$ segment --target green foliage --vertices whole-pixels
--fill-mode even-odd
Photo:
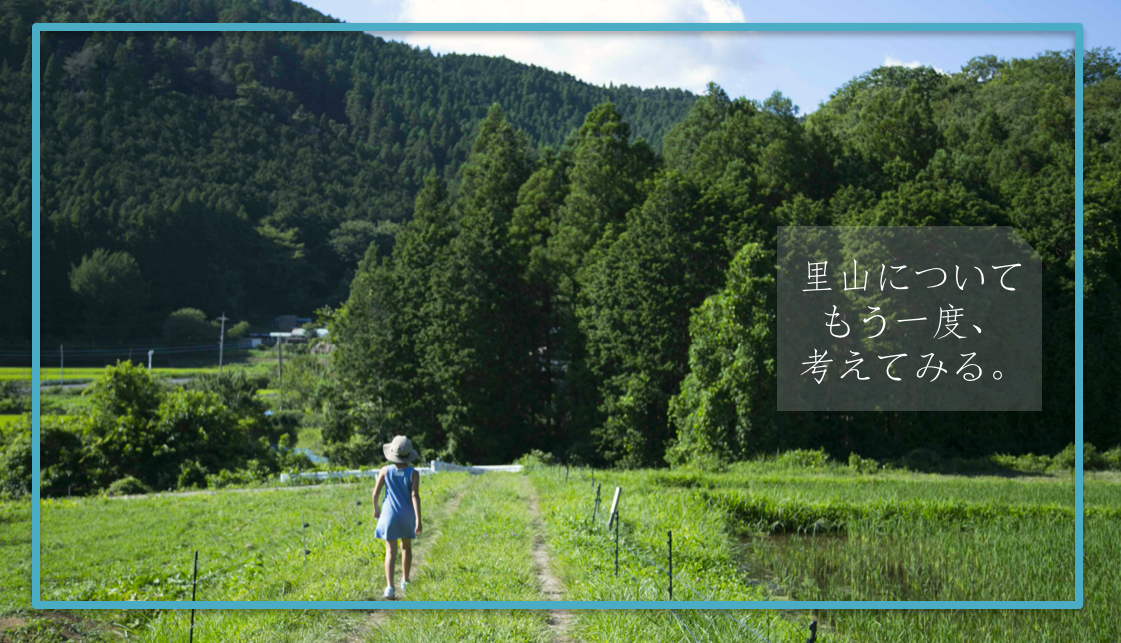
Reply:
[[[248,477],[259,481],[286,466],[299,467],[308,466],[305,456],[275,451],[269,442],[295,432],[292,417],[267,418],[255,393],[263,381],[239,371],[200,377],[189,390],[166,391],[145,370],[127,361],[108,368],[85,391],[90,400],[88,410],[77,416],[43,415],[40,426],[42,487],[44,497],[95,493],[124,478],[134,478],[153,489],[206,486],[208,474]],[[30,419],[26,419],[10,430],[30,432]]]
[[[849,454],[848,466],[855,471],[862,474],[871,474],[879,472],[883,465],[874,459],[870,458],[865,458],[854,452]]]
[[[608,460],[634,466],[661,461],[669,435],[667,418],[669,402],[684,376],[689,345],[687,329],[691,310],[719,285],[726,265],[725,244],[714,206],[702,199],[696,184],[673,171],[655,179],[644,204],[628,213],[625,229],[610,229],[599,242],[581,273],[582,290],[577,311],[581,329],[587,337],[588,363],[600,382],[606,418],[600,436]]]
[[[503,452],[479,438],[502,438],[513,456],[536,447],[582,459],[620,465],[726,463],[781,449],[823,447],[831,454],[861,453],[878,462],[896,459],[919,447],[946,455],[937,461],[914,453],[902,459],[912,467],[1000,469],[1000,464],[973,455],[1009,449],[1053,453],[1066,443],[1048,427],[1070,425],[1074,407],[1059,392],[1073,371],[1069,343],[1072,315],[1071,227],[1063,222],[1072,202],[1071,142],[1070,52],[1016,61],[977,59],[958,74],[942,75],[930,69],[878,68],[845,85],[816,113],[805,118],[778,92],[764,101],[732,100],[715,84],[667,138],[664,160],[630,137],[629,125],[611,103],[594,108],[560,151],[544,150],[534,164],[521,136],[493,111],[479,128],[472,154],[449,194],[432,175],[390,258],[368,252],[338,322],[336,366],[343,375],[325,412],[324,440],[357,453],[397,432],[413,434],[445,457],[466,459]],[[775,225],[1012,225],[1042,253],[1045,265],[1045,367],[1052,375],[1040,417],[1021,414],[778,414],[774,405],[774,261]],[[1086,116],[1098,167],[1112,168],[1116,63],[1112,52],[1093,52],[1086,83],[1096,111]],[[1113,169],[1106,169],[1101,185],[1100,261],[1112,258]],[[1098,420],[1090,431],[1105,444],[1118,444],[1117,424]],[[1095,293],[1118,293],[1104,269],[1095,278]],[[1104,307],[1099,330],[1108,333]]]
[[[739,459],[752,452],[768,452],[780,444],[774,415],[775,287],[773,272],[774,256],[756,244],[748,244],[734,258],[721,293],[708,298],[690,318],[689,372],[669,407],[678,432],[677,442],[669,451],[666,459],[679,464],[704,456],[730,460]]]
[[[781,453],[776,460],[779,465],[805,469],[818,469],[826,467],[830,463],[830,456],[822,449],[811,450],[809,449],[796,449]]]
[[[1088,471],[1099,470],[1110,470],[1121,471],[1121,447],[1116,447],[1105,452],[1100,451],[1092,444],[1084,442],[1082,460],[1083,469]],[[1071,471],[1077,463],[1074,445],[1070,444],[1059,453],[1052,457],[1049,468],[1058,470]]]
[[[221,326],[219,320],[208,320],[204,312],[195,308],[184,308],[170,313],[165,320],[162,327],[162,337],[165,341],[176,344],[197,343],[213,343],[221,336]],[[243,321],[226,327],[225,334],[226,339],[237,339],[246,335],[249,330],[249,323]]]
[[[30,411],[31,403],[30,395],[24,391],[19,382],[15,381],[2,381],[0,384],[0,414],[18,414],[25,413]]]
[[[87,445],[83,440],[81,420],[70,416],[53,415],[40,417],[40,491],[42,497],[86,494],[92,490],[92,483],[87,466],[89,455]]]
[[[244,321],[241,321],[228,327],[226,331],[226,338],[236,340],[247,336],[249,332],[250,326],[248,322]]]
[[[252,320],[275,315],[277,309],[308,310],[343,300],[358,260],[372,244],[385,257],[393,243],[394,229],[410,219],[414,199],[429,171],[453,180],[470,153],[475,130],[496,101],[534,144],[559,146],[594,106],[610,99],[636,123],[634,133],[659,146],[664,132],[687,112],[695,97],[685,90],[595,86],[558,73],[496,57],[437,54],[363,33],[235,32],[204,34],[77,33],[46,35],[42,51],[43,257],[43,315],[61,325],[44,332],[100,338],[116,332],[155,337],[166,314],[185,307],[205,307]],[[0,285],[17,302],[30,301],[30,175],[22,169],[30,160],[30,24],[37,22],[331,22],[330,18],[292,1],[259,6],[225,0],[119,3],[66,0],[31,0],[2,8],[4,122],[16,124],[5,130],[0,194],[8,206],[0,223]],[[83,319],[67,271],[100,248],[131,254],[150,287],[150,305],[129,300],[130,327],[100,328],[113,320]],[[0,329],[28,336],[30,304],[22,304]]]
[[[515,464],[520,464],[528,471],[541,467],[552,466],[558,465],[561,461],[554,455],[537,449],[533,449],[528,453],[515,460]]]
[[[211,342],[216,338],[212,324],[208,322],[204,312],[194,308],[185,308],[173,312],[169,314],[163,325],[162,336],[166,341],[179,343],[198,342]]]
[[[228,369],[221,374],[213,373],[203,374],[193,379],[189,385],[190,389],[216,394],[222,404],[239,416],[247,417],[264,416],[265,406],[257,394],[259,390],[269,388],[269,376],[261,374],[254,374],[242,369]]]
[[[9,499],[17,499],[31,494],[31,478],[32,456],[30,416],[25,416],[27,420],[15,423],[18,426],[7,426],[0,434],[0,498]]]
[[[203,489],[207,488],[208,482],[208,471],[198,460],[186,460],[180,464],[178,475],[176,482],[176,487],[182,489]]]
[[[132,476],[125,476],[125,477],[115,481],[106,488],[105,495],[110,496],[141,495],[151,493],[152,489],[138,479]]]
[[[99,329],[102,336],[115,337],[126,337],[137,312],[146,310],[150,294],[148,284],[143,280],[137,260],[125,251],[113,252],[98,247],[89,255],[83,257],[78,265],[72,267],[69,273],[70,288],[85,308],[88,324]]]
[[[1075,176],[1073,52],[1049,52],[1025,60],[975,59],[957,73],[883,66],[853,79],[807,118],[780,92],[762,101],[731,98],[714,84],[700,100],[684,91],[594,87],[503,59],[431,54],[362,34],[130,34],[122,32],[49,35],[42,51],[44,317],[73,329],[82,311],[105,318],[108,332],[87,319],[87,336],[113,335],[126,309],[153,334],[171,311],[202,307],[248,318],[347,302],[331,319],[337,377],[324,376],[310,361],[291,399],[330,445],[352,445],[355,458],[396,433],[408,433],[430,452],[454,459],[509,459],[536,448],[603,463],[728,462],[777,449],[821,446],[834,455],[858,452],[885,462],[922,445],[944,454],[943,467],[976,452],[1055,453],[1070,440],[1051,429],[1072,424]],[[770,273],[758,258],[746,286],[728,265],[748,244],[771,254],[776,225],[1011,225],[1040,252],[1045,264],[1044,355],[1048,378],[1042,414],[779,414],[773,410],[765,299],[753,290]],[[16,302],[28,300],[30,183],[26,171],[30,74],[26,25],[35,20],[171,21],[176,19],[327,20],[294,2],[251,8],[219,2],[111,6],[54,0],[5,10],[2,83],[10,123],[0,190],[9,205],[0,221],[0,281]],[[1095,49],[1084,58],[1085,331],[1111,345],[1121,339],[1111,321],[1120,299],[1117,230],[1121,77],[1115,52]],[[1107,349],[1086,356],[1087,441],[1121,445],[1109,384],[1121,376]],[[151,419],[135,409],[114,432],[141,439]],[[150,287],[145,311],[143,293],[113,290],[124,283]],[[29,316],[14,310],[10,328],[25,328]],[[245,416],[246,432],[258,438],[266,431]]]

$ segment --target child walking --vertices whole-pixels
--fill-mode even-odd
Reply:
[[[411,545],[412,539],[421,534],[422,526],[419,490],[420,476],[414,468],[408,465],[418,457],[408,437],[396,435],[390,443],[382,445],[385,459],[392,463],[379,471],[373,495],[374,516],[377,521],[374,537],[386,540],[385,570],[386,584],[382,597],[393,598],[395,594],[393,580],[395,563],[397,555],[397,541],[400,540],[402,552],[402,592],[408,589],[412,558]],[[379,505],[378,498],[383,486],[387,489],[384,502]]]

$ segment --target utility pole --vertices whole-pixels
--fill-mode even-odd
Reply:
[[[63,385],[63,373],[64,363],[63,346],[64,345],[60,344],[60,377],[59,382],[60,390]]]
[[[154,353],[154,350],[149,350],[148,353],[148,371],[150,374],[152,367],[152,357]]]
[[[224,348],[224,325],[228,318],[224,315],[224,311],[220,318],[218,318],[221,323],[220,342],[219,369],[218,374],[221,375],[222,371]]]
[[[280,386],[284,385],[283,384],[283,338],[278,337],[277,343],[278,351],[278,378]]]

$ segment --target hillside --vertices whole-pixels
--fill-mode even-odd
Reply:
[[[407,220],[422,177],[433,169],[454,186],[478,122],[495,102],[534,145],[560,147],[594,106],[609,100],[634,124],[634,133],[659,150],[665,131],[687,113],[696,97],[682,90],[596,87],[566,75],[496,57],[439,55],[361,33],[302,33],[52,34],[44,38],[42,57],[43,256],[42,289],[44,339],[109,340],[153,337],[170,311],[189,306],[259,323],[287,311],[308,315],[316,307],[341,303],[359,259],[373,240],[387,253],[397,224]],[[5,129],[0,191],[4,199],[0,277],[15,306],[0,324],[7,337],[29,337],[30,141],[30,24],[34,22],[320,22],[332,20],[295,2],[251,3],[225,0],[122,3],[48,0],[5,4],[0,23],[5,120],[23,125]],[[70,270],[98,249],[129,254],[143,284],[81,299],[71,288]]]

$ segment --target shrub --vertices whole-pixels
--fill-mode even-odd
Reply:
[[[1121,446],[1106,452],[1099,452],[1092,443],[1083,443],[1083,470],[1100,470],[1121,468],[1117,465],[1121,459]],[[1051,459],[1052,463],[1050,469],[1055,470],[1073,470],[1075,463],[1075,445],[1070,444]]]
[[[250,327],[247,321],[241,321],[227,328],[226,333],[226,337],[229,339],[239,339],[248,335]]]
[[[40,426],[40,461],[41,473],[40,477],[41,493],[44,497],[69,495],[72,491],[77,494],[88,492],[93,486],[88,468],[90,464],[86,457],[86,447],[82,439],[80,423],[77,419],[66,416],[42,416]]]
[[[298,436],[299,430],[305,416],[305,414],[299,411],[288,410],[284,411],[273,412],[271,416],[271,427],[269,430],[269,435],[270,441],[280,442],[280,440],[286,437],[290,442],[294,442]]]
[[[729,463],[722,457],[716,453],[701,452],[694,455],[681,466],[682,469],[689,471],[716,473],[726,472],[729,468]]]
[[[324,454],[332,464],[354,467],[368,466],[382,463],[384,459],[381,441],[368,436],[357,436],[345,443],[325,444]]]
[[[849,454],[848,466],[856,472],[862,474],[870,474],[878,472],[881,468],[881,464],[877,460],[870,458],[865,458],[854,452]]]
[[[118,361],[116,365],[106,367],[101,376],[84,389],[84,394],[89,397],[94,411],[104,419],[112,420],[122,416],[135,415],[140,419],[146,420],[152,417],[163,395],[163,390],[146,369],[126,361]]]
[[[264,405],[257,395],[257,391],[268,387],[268,375],[252,375],[241,369],[230,369],[221,374],[211,373],[202,375],[193,380],[187,387],[191,390],[214,393],[224,405],[239,416],[261,418],[265,410]]]
[[[231,486],[236,486],[245,485],[256,481],[249,472],[242,470],[235,471],[223,470],[216,474],[208,474],[206,477],[206,487],[213,489],[219,489]]]
[[[255,455],[253,445],[246,435],[238,430],[238,422],[233,413],[223,405],[215,394],[196,391],[177,391],[168,395],[160,406],[152,431],[158,447],[153,450],[153,459],[141,479],[154,480],[160,488],[171,481],[168,473],[180,469],[187,461],[192,461],[206,471],[217,471],[223,469],[236,469],[241,461]],[[205,480],[192,479],[195,483],[200,482],[205,486]]]
[[[207,470],[196,460],[187,460],[181,464],[177,481],[177,487],[180,489],[203,489],[207,488],[208,482]]]
[[[31,412],[31,397],[29,393],[24,392],[21,386],[16,381],[5,381],[0,383],[0,414],[19,414]]]
[[[1106,468],[1115,471],[1121,471],[1121,446],[1119,446],[1102,453],[1102,459]]]
[[[787,451],[778,456],[777,463],[790,467],[815,469],[825,467],[830,459],[829,455],[822,449],[813,450],[803,449],[798,449]]]
[[[990,456],[990,460],[995,464],[1001,467],[1022,473],[1037,474],[1045,473],[1052,464],[1052,460],[1051,456],[1028,454],[1016,456],[1002,454]]]
[[[106,489],[105,494],[109,496],[140,495],[151,493],[152,489],[141,481],[133,476],[127,476],[115,481]]]
[[[128,329],[128,317],[136,311],[145,309],[150,297],[150,287],[143,279],[137,260],[125,251],[111,252],[103,248],[98,248],[90,255],[83,256],[79,265],[70,267],[69,279],[71,289],[84,306],[87,319],[90,323],[98,324],[102,334],[122,336]]]
[[[32,458],[32,450],[30,426],[30,416],[25,416],[27,430],[13,431],[9,428],[0,438],[0,498],[18,499],[31,494]],[[18,423],[23,424],[22,420]]]
[[[188,342],[213,341],[218,339],[219,330],[207,321],[205,313],[200,310],[192,308],[184,308],[170,313],[163,325],[163,338],[170,342]]]
[[[551,466],[559,464],[559,459],[551,453],[547,453],[538,449],[534,449],[522,456],[515,461],[516,464],[520,464],[527,470],[545,466]]]

